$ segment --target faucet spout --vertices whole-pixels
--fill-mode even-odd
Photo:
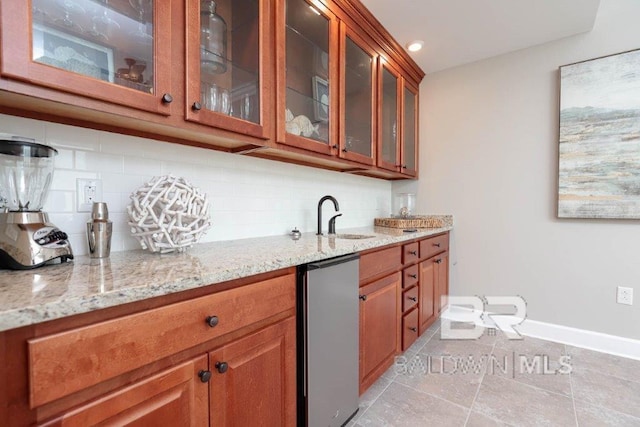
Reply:
[[[339,211],[339,203],[333,196],[327,195],[322,197],[318,203],[317,212],[318,212],[317,217],[317,235],[323,235],[322,230],[322,206],[324,202],[328,200],[332,201],[336,212]]]

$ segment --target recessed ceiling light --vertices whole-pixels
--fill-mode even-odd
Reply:
[[[408,43],[407,43],[406,47],[409,51],[414,52],[421,50],[424,44],[424,42],[420,40],[415,40]]]

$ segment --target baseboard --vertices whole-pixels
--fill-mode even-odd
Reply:
[[[557,342],[573,346],[623,357],[640,360],[640,340],[633,339],[565,326],[528,319],[526,319],[513,328],[522,335]],[[447,308],[440,317],[454,321],[458,319],[457,314],[473,312],[469,307],[454,306]],[[485,327],[496,327],[490,319],[492,314],[484,311],[481,321],[477,323]],[[511,323],[518,324],[518,320]],[[479,314],[473,317],[480,318]]]

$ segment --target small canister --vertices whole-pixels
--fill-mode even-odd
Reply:
[[[91,220],[87,222],[87,234],[90,258],[105,258],[109,257],[110,253],[112,233],[112,221],[109,220],[108,215],[108,208],[106,203],[102,202],[93,203],[92,209]]]

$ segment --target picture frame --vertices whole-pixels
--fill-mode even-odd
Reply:
[[[33,60],[42,63],[86,76],[113,83],[115,74],[113,49],[72,35],[46,26],[33,23]]]
[[[640,50],[633,50],[561,66],[559,70],[560,84],[560,102],[558,164],[558,218],[621,219],[640,219]]]
[[[327,81],[318,76],[312,76],[312,83],[314,106],[314,118],[318,121],[327,122],[329,118],[329,86]]]

